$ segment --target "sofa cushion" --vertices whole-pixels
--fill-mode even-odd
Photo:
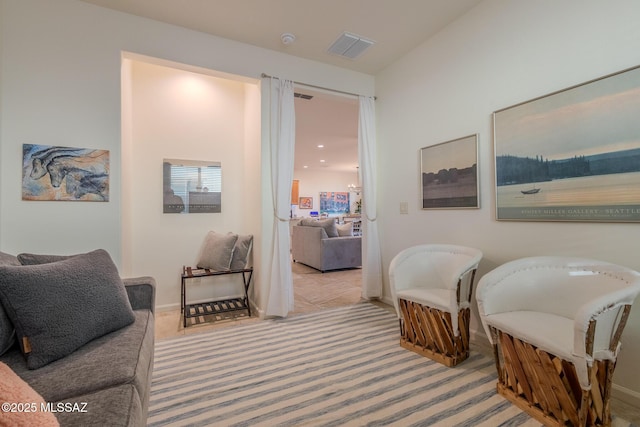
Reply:
[[[235,244],[230,265],[230,269],[237,270],[246,268],[248,260],[249,255],[252,247],[253,235],[238,235],[237,240]]]
[[[52,263],[26,266],[0,266],[0,299],[10,319],[15,326],[18,342],[27,360],[29,369],[37,369],[69,354],[91,340],[130,324],[135,320],[125,289],[116,267],[106,251],[98,250]]]
[[[57,412],[56,417],[62,426],[102,427],[104,426],[115,427],[143,426],[147,424],[146,414],[136,390],[132,385],[127,384],[111,388],[98,390],[94,392],[53,403],[54,406],[61,405],[73,405],[79,402],[86,403],[85,412],[77,411],[65,411]]]
[[[206,237],[197,263],[197,267],[222,271],[229,270],[235,245],[238,238],[237,234],[230,233],[224,234],[218,233],[214,231],[210,231]]]
[[[0,302],[0,355],[4,354],[5,352],[15,344],[15,329]],[[12,255],[0,251],[0,266],[11,265],[15,266],[20,265],[18,258]]]
[[[154,316],[149,310],[136,310],[134,323],[89,342],[69,355],[36,370],[29,370],[22,356],[17,349],[10,351],[1,358],[8,365],[48,402],[62,401],[99,390],[126,384],[132,384],[141,396],[148,396],[154,349]]]
[[[325,231],[328,237],[339,237],[336,225],[336,221],[332,218],[321,220],[317,220],[313,219],[303,218],[299,225],[303,226],[307,226],[322,227]]]
[[[0,424],[4,426],[28,426],[55,427],[60,425],[53,413],[41,410],[41,404],[45,403],[44,399],[22,379],[12,371],[10,367],[5,364],[0,362],[0,401],[3,405],[0,415]],[[23,405],[21,407],[11,408],[4,408],[7,403],[12,404]]]

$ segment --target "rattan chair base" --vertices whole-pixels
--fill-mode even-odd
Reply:
[[[582,390],[573,364],[503,332],[498,330],[499,344],[494,350],[499,377],[497,387],[498,393],[528,414],[546,426],[611,426],[610,402],[611,382],[616,362],[606,360],[594,362],[590,372],[591,382],[591,390]]]
[[[455,366],[468,358],[469,354],[469,324],[470,312],[468,308],[460,310],[458,314],[459,326],[457,332],[452,329],[451,314],[407,300],[399,299],[399,303],[401,311],[400,328],[401,332],[400,343],[402,347],[449,367]]]

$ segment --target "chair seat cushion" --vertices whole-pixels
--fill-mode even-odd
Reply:
[[[488,324],[521,340],[531,344],[547,352],[569,361],[573,360],[574,326],[574,320],[553,314],[531,311],[513,311],[485,316]]]
[[[455,305],[451,307],[452,301],[455,303],[455,290],[439,289],[411,288],[413,289],[405,289],[397,292],[397,298],[410,301],[446,312],[452,313],[457,311]]]

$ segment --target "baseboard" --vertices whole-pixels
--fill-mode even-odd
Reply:
[[[155,312],[164,312],[176,310],[180,310],[181,306],[181,304],[180,303],[177,303],[173,304],[156,305],[155,310]]]
[[[260,319],[264,319],[265,318],[265,314],[263,310],[262,310],[251,301],[251,299],[249,299],[249,303],[251,307],[251,312],[253,313],[257,313],[257,317]]]
[[[636,408],[640,407],[640,393],[618,385],[614,383],[612,386],[612,398],[616,399],[632,406]]]
[[[393,299],[390,297],[383,297],[379,299],[382,302],[393,307],[394,306]]]

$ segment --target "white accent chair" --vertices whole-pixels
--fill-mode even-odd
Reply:
[[[395,256],[390,265],[389,272],[391,292],[400,325],[400,345],[405,348],[450,367],[455,366],[469,357],[469,336],[470,302],[475,274],[483,253],[476,249],[461,246],[438,244],[424,244],[405,249]]]
[[[479,282],[476,294],[481,321],[493,346],[498,374],[497,392],[539,421],[549,426],[611,425],[610,404],[611,382],[620,346],[620,338],[634,300],[640,291],[640,274],[633,270],[605,262],[581,258],[544,256],[519,259],[505,264],[484,275]]]

